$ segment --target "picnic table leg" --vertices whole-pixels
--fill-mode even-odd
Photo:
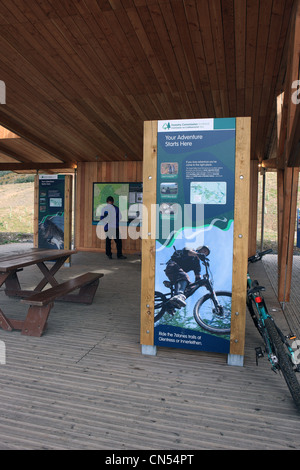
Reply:
[[[36,287],[34,290],[36,292],[40,292],[48,283],[52,286],[54,286],[58,284],[58,283],[54,277],[53,277],[56,273],[61,267],[64,263],[68,257],[66,255],[65,257],[58,259],[55,263],[51,268],[50,270],[48,269],[44,263],[44,262],[37,263],[37,265],[40,270],[44,276],[44,277]]]
[[[21,289],[21,288],[17,274],[16,270],[15,272],[10,273],[8,277],[6,278],[5,282],[6,288],[6,292],[8,293],[12,293],[13,296],[15,294],[13,293],[20,291]]]
[[[13,272],[0,273],[0,288],[5,282],[5,294],[9,296],[10,295],[17,295],[15,294],[21,290],[19,280],[17,275],[17,271],[15,271]]]
[[[1,309],[0,310],[0,327],[5,330],[8,331],[12,331],[13,329],[13,328],[10,322],[6,317]]]
[[[54,303],[50,303],[47,305],[42,307],[36,306],[30,306],[25,320],[23,326],[22,331],[22,335],[33,336],[40,337],[46,329],[47,320],[51,309]]]

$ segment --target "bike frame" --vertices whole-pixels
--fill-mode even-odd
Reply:
[[[201,287],[206,287],[207,291],[214,295],[214,291],[212,287],[208,272],[208,263],[206,260],[201,262],[205,267],[206,272],[205,273],[201,279],[192,283],[189,283],[185,290],[184,294],[185,294],[186,298],[190,297],[191,296]],[[174,284],[171,284],[171,290],[170,299],[174,294]],[[167,293],[166,296],[168,295]]]

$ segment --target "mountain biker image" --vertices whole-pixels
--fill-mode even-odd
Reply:
[[[200,273],[201,269],[200,260],[204,261],[206,257],[210,254],[210,250],[206,245],[199,247],[195,250],[185,248],[175,251],[168,262],[165,272],[171,283],[174,284],[175,294],[170,300],[176,308],[180,308],[186,306],[186,297],[184,294],[186,287],[191,282],[187,273],[193,270],[195,277],[195,282],[201,279]]]

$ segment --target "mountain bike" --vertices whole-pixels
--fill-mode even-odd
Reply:
[[[203,255],[199,255],[200,260],[205,268],[205,272],[201,279],[187,285],[184,294],[186,298],[191,297],[200,287],[205,287],[208,292],[195,302],[193,312],[194,318],[199,326],[205,330],[217,334],[230,334],[231,308],[231,292],[223,291],[219,291],[215,292],[213,286],[213,279],[209,267],[209,259]],[[175,285],[168,281],[162,283],[171,290],[166,293],[155,291],[154,320],[156,322],[162,318],[165,313],[173,316],[177,309],[173,304],[171,299],[175,294]]]
[[[295,359],[294,352],[289,343],[289,340],[293,340],[297,337],[294,334],[284,335],[268,311],[263,297],[261,293],[265,288],[259,285],[257,280],[252,281],[248,269],[247,280],[247,307],[255,326],[263,339],[264,345],[264,351],[259,347],[255,348],[256,352],[256,362],[258,365],[258,359],[264,356],[264,353],[266,353],[272,369],[275,373],[281,372],[285,380],[294,401],[300,412],[300,386],[296,374],[300,369],[299,365]],[[272,250],[266,250],[248,258],[248,263],[254,263],[261,260],[264,255],[272,252]]]

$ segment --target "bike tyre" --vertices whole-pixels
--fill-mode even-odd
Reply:
[[[162,304],[166,303],[167,302],[167,298],[163,293],[156,291],[155,292],[154,313],[154,322],[156,322],[161,319],[164,314],[166,310],[165,306],[163,304],[160,310],[156,313],[155,312],[155,308],[157,308],[157,301],[158,299],[161,300]]]
[[[209,332],[217,334],[229,334],[230,332],[230,328],[219,328],[209,325],[202,320],[201,315],[201,308],[206,301],[211,299],[212,295],[212,294],[208,293],[199,299],[196,303],[194,307],[194,312],[193,310],[194,317],[199,326]],[[216,292],[216,297],[221,296],[232,297],[232,293],[225,291],[220,291]]]
[[[299,412],[300,410],[300,385],[297,379],[296,373],[293,367],[290,357],[286,351],[284,344],[281,339],[275,325],[273,320],[269,318],[265,320],[265,325],[276,354],[279,364],[280,369],[294,401]]]

